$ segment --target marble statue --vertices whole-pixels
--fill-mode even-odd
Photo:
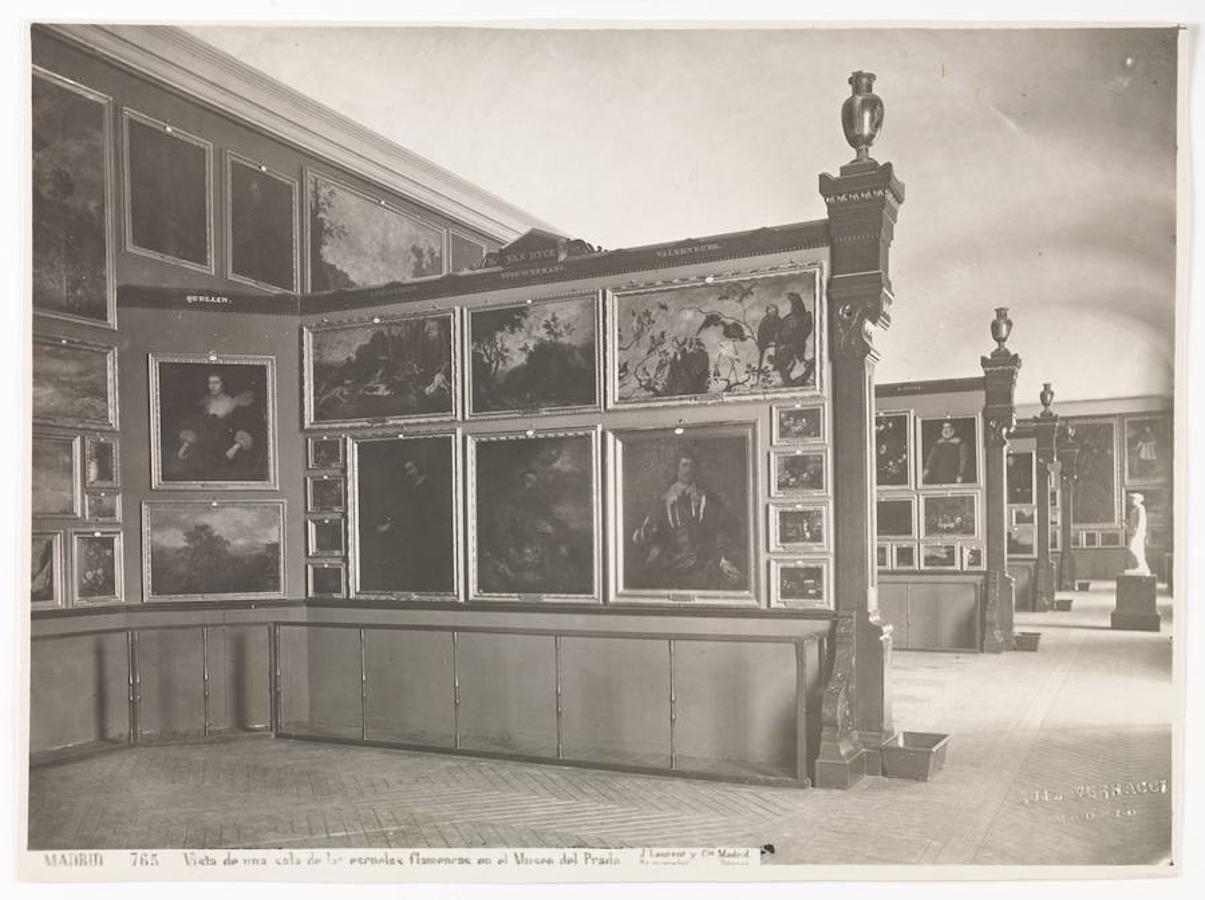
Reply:
[[[1146,558],[1145,550],[1147,529],[1147,512],[1144,505],[1144,496],[1140,493],[1130,493],[1126,521],[1127,551],[1127,567],[1124,574],[1133,575],[1151,575]]]

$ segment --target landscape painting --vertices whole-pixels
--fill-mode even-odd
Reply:
[[[609,386],[611,403],[617,406],[731,398],[816,390],[821,367],[817,339],[823,332],[817,309],[818,275],[813,269],[757,277],[718,279],[612,294],[609,312],[610,332]]]
[[[284,597],[284,501],[247,501],[168,501],[143,503],[143,544],[144,590],[147,600],[258,598]]]
[[[306,382],[305,403],[306,427],[333,427],[380,422],[427,421],[454,418],[458,412],[458,377],[455,359],[456,316],[453,310],[395,318],[305,328]]]
[[[622,541],[616,576],[617,590],[647,592],[662,600],[679,592],[694,597],[704,594],[718,594],[721,600],[742,599],[753,589],[753,516],[752,429],[736,425],[613,432],[614,483],[609,494],[618,505],[615,529]]]
[[[227,204],[229,223],[227,233],[229,274],[232,279],[285,291],[298,291],[296,225],[297,188],[296,182],[227,152]]]
[[[32,439],[32,516],[74,517],[80,515],[79,456],[79,438],[42,435],[35,435]]]
[[[878,487],[906,487],[911,485],[910,426],[910,414],[906,412],[877,415],[875,419],[876,461],[876,478]]]
[[[309,293],[377,286],[442,275],[445,271],[444,230],[405,213],[383,200],[369,196],[324,176],[310,172],[308,182]]]
[[[442,599],[457,599],[459,592],[457,557],[459,487],[457,463],[457,435],[442,434],[425,436],[353,439],[349,459],[351,466],[353,592],[358,595],[421,596]]]
[[[36,67],[32,79],[32,269],[33,307],[36,312],[77,319],[96,324],[115,326],[115,297],[112,273],[110,166],[111,162],[110,99]]]
[[[72,340],[35,336],[33,340],[32,367],[32,416],[35,423],[71,427],[112,429],[117,427],[116,382],[116,348]]]
[[[468,314],[470,365],[470,415],[527,413],[556,410],[590,409],[598,407],[598,366],[597,301],[594,295],[472,311]]]
[[[1119,521],[1117,486],[1117,462],[1115,448],[1115,424],[1110,421],[1074,423],[1074,441],[1079,449],[1077,461],[1077,476],[1074,484],[1073,525],[1116,525]]]
[[[921,544],[921,563],[923,569],[956,569],[958,565],[957,544]]]
[[[129,249],[201,270],[213,271],[211,239],[211,143],[163,123],[125,110],[127,244]]]
[[[77,603],[91,603],[109,601],[122,601],[122,537],[120,532],[74,534],[74,569],[75,591],[74,598]]]
[[[473,490],[470,520],[471,596],[498,596],[522,599],[559,599],[593,600],[597,597],[596,550],[598,536],[596,433],[592,432],[537,432],[533,435],[475,436],[470,442],[469,469]]]

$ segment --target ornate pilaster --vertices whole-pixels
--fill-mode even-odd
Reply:
[[[1048,611],[1053,608],[1056,585],[1056,577],[1050,547],[1051,528],[1050,523],[1051,513],[1050,492],[1057,485],[1058,471],[1056,441],[1059,419],[1049,407],[1055,396],[1050,384],[1046,383],[1039,397],[1044,409],[1034,418],[1034,429],[1036,440],[1036,473],[1034,489],[1037,501],[1037,562],[1035,574],[1034,611]]]
[[[859,157],[841,168],[838,176],[821,174],[818,185],[828,208],[831,242],[830,275],[827,287],[832,371],[834,536],[834,596],[838,614],[838,653],[843,667],[834,667],[833,678],[841,677],[839,692],[848,698],[848,714],[830,716],[817,767],[817,786],[846,787],[865,773],[880,773],[879,747],[893,732],[890,696],[891,627],[879,620],[875,558],[874,373],[878,356],[873,344],[873,326],[889,327],[892,294],[888,271],[888,256],[898,209],[904,198],[903,186],[894,176],[891,164],[879,164],[865,153],[882,118],[881,101],[868,91],[874,76],[856,72],[850,80],[855,95],[845,103],[846,135]],[[849,728],[837,728],[838,720],[849,722]]]
[[[1076,573],[1076,565],[1071,543],[1074,512],[1074,499],[1079,449],[1078,443],[1075,439],[1075,428],[1071,425],[1064,422],[1065,426],[1057,437],[1057,453],[1060,465],[1060,549],[1057,582],[1057,590],[1062,591],[1071,591],[1075,589]]]
[[[985,404],[983,412],[985,443],[985,560],[987,569],[983,641],[984,652],[1000,652],[1015,648],[1013,637],[1014,582],[1007,570],[1007,542],[1008,522],[1006,480],[1008,436],[1016,424],[1015,403],[1015,387],[1022,360],[1005,346],[1013,325],[1005,308],[996,308],[996,317],[991,324],[991,332],[998,345],[988,356],[980,357],[985,377]]]

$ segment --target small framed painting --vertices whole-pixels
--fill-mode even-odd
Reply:
[[[344,556],[346,551],[344,523],[341,518],[327,518],[311,518],[307,520],[307,547],[309,556],[316,557]]]
[[[33,339],[32,361],[32,419],[34,423],[69,428],[112,430],[118,428],[117,347],[66,338],[35,335]]]
[[[790,553],[823,551],[828,548],[829,523],[827,505],[822,503],[771,503],[768,508],[769,518],[769,551]]]
[[[959,564],[958,549],[957,544],[947,543],[938,544],[921,544],[921,569],[935,569],[956,570]]]
[[[307,596],[317,598],[344,598],[346,594],[346,569],[341,565],[322,563],[308,563],[307,568]]]
[[[55,531],[34,531],[32,535],[31,548],[31,586],[30,601],[33,608],[59,607],[63,605],[63,533]]]
[[[317,470],[330,469],[343,469],[345,464],[345,451],[343,438],[312,437],[308,437],[308,455],[307,462],[308,468]]]
[[[915,516],[916,502],[914,496],[896,498],[879,498],[876,505],[876,522],[877,536],[883,538],[916,538]]]
[[[80,480],[80,438],[76,436],[34,435],[32,439],[32,513],[34,517],[54,517],[75,518],[80,515],[82,502]]]
[[[120,480],[119,472],[118,445],[116,439],[93,436],[88,436],[85,441],[86,475],[84,484],[88,487],[117,487]]]
[[[1036,529],[1034,525],[1010,526],[1007,535],[1007,554],[1010,556],[1031,557],[1035,556],[1036,538]]]
[[[344,486],[344,479],[340,476],[307,476],[307,512],[344,512],[346,508]]]
[[[910,411],[877,414],[875,421],[876,482],[878,487],[912,487],[911,444],[912,420]]]
[[[74,585],[73,600],[76,605],[123,601],[123,576],[122,535],[120,531],[77,531],[72,533]]]
[[[896,544],[893,548],[894,557],[893,560],[893,568],[899,570],[911,570],[917,568],[916,550],[916,546],[912,544]]]
[[[882,569],[889,568],[891,557],[891,547],[887,544],[878,544],[876,547],[876,566]]]
[[[85,494],[85,518],[94,521],[116,522],[121,520],[121,494],[114,490],[87,490]]]
[[[978,493],[973,493],[943,495],[923,495],[921,498],[922,538],[974,537],[978,536]]]
[[[830,591],[830,565],[827,559],[802,558],[792,560],[770,559],[771,605],[780,608],[828,609],[832,606]]]
[[[771,496],[788,496],[804,494],[822,494],[827,492],[827,453],[823,451],[807,451],[798,449],[791,451],[770,451],[771,489]]]
[[[982,545],[962,545],[962,568],[966,570],[979,570],[985,567],[984,551]]]
[[[824,442],[826,437],[825,407],[821,404],[807,404],[797,403],[789,406],[777,406],[772,409],[772,443],[776,445],[787,444]]]

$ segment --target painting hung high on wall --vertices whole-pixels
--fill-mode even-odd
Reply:
[[[271,289],[286,291],[297,291],[297,182],[227,150],[226,159],[226,207],[229,223],[226,230],[228,275],[233,280]]]
[[[32,439],[32,516],[77,517],[81,510],[79,437],[36,435]]]
[[[977,515],[978,495],[974,493],[944,495],[921,495],[922,538],[955,537],[975,537],[978,530]]]
[[[229,501],[144,501],[142,517],[143,588],[145,600],[208,599],[263,599],[284,597],[284,500],[233,500]]]
[[[1169,416],[1126,419],[1124,424],[1125,434],[1125,479],[1128,484],[1168,483],[1172,477],[1173,444],[1171,432],[1172,424]]]
[[[32,271],[33,307],[36,312],[110,326],[115,325],[115,288],[113,279],[110,108],[110,98],[35,66],[32,81]]]
[[[151,354],[149,359],[152,420],[152,487],[179,489],[233,489],[272,488],[276,487],[275,359],[268,356],[219,356],[215,354]]]
[[[444,230],[398,208],[385,200],[374,197],[318,173],[309,172],[307,177],[308,207],[307,221],[309,292],[314,293],[333,290],[376,286],[444,275]]]
[[[350,450],[352,591],[354,595],[420,596],[438,599],[458,599],[460,594],[457,556],[459,541],[459,496],[458,434],[439,434],[422,436],[353,439]]]
[[[822,404],[795,404],[791,406],[775,407],[772,411],[772,444],[783,444],[821,442],[825,441],[825,410]]]
[[[620,543],[611,561],[615,568],[612,582],[623,599],[684,599],[698,601],[753,602],[755,581],[752,509],[756,476],[752,461],[754,426],[735,424],[611,432],[612,485],[607,495],[611,498],[612,532]]]
[[[1077,476],[1074,484],[1073,525],[1116,525],[1119,521],[1117,486],[1117,463],[1115,447],[1116,428],[1113,421],[1074,422],[1074,441],[1079,449],[1077,461]]]
[[[115,486],[119,483],[118,449],[117,442],[111,438],[90,437],[86,438],[86,485],[91,486]]]
[[[61,606],[63,601],[62,564],[62,533],[34,531],[32,535],[31,546],[31,584],[30,602],[34,607]]]
[[[471,415],[530,413],[597,408],[599,404],[597,374],[599,368],[598,305],[595,295],[517,304],[499,308],[473,310],[468,313],[469,411]]]
[[[817,390],[823,367],[821,305],[817,304],[819,280],[817,270],[809,269],[740,278],[710,278],[689,283],[616,292],[610,297],[608,385],[611,406],[632,406],[684,401],[713,400]]]
[[[921,467],[921,484],[925,486],[978,483],[977,425],[978,419],[974,416],[922,420],[920,425],[921,447],[920,459]]]
[[[599,524],[597,432],[593,429],[582,431],[544,431],[472,436],[469,444],[468,469],[471,488],[469,514],[470,598],[503,597],[538,600],[564,599],[593,600],[600,594],[597,570]]]
[[[128,250],[206,272],[213,272],[211,189],[211,167],[212,145],[204,139],[189,134],[176,127],[125,108],[123,115],[125,134],[126,245]]]
[[[455,355],[456,311],[447,311],[305,327],[304,332],[305,377],[305,427],[333,427],[381,422],[428,421],[456,418],[459,411],[459,378]]]
[[[123,601],[122,576],[122,533],[117,531],[104,532],[75,532],[73,538],[74,603],[78,604]]]
[[[82,428],[115,429],[118,423],[116,380],[116,347],[77,340],[36,335],[33,339],[32,366],[32,416],[33,423]]]
[[[876,478],[878,487],[906,487],[911,485],[911,456],[910,452],[911,430],[911,415],[907,412],[878,414],[875,419],[876,463]]]
[[[1026,451],[1014,451],[1008,453],[1006,467],[1007,503],[1012,504],[1032,504],[1036,502],[1034,496],[1035,481],[1034,464],[1034,453]]]

